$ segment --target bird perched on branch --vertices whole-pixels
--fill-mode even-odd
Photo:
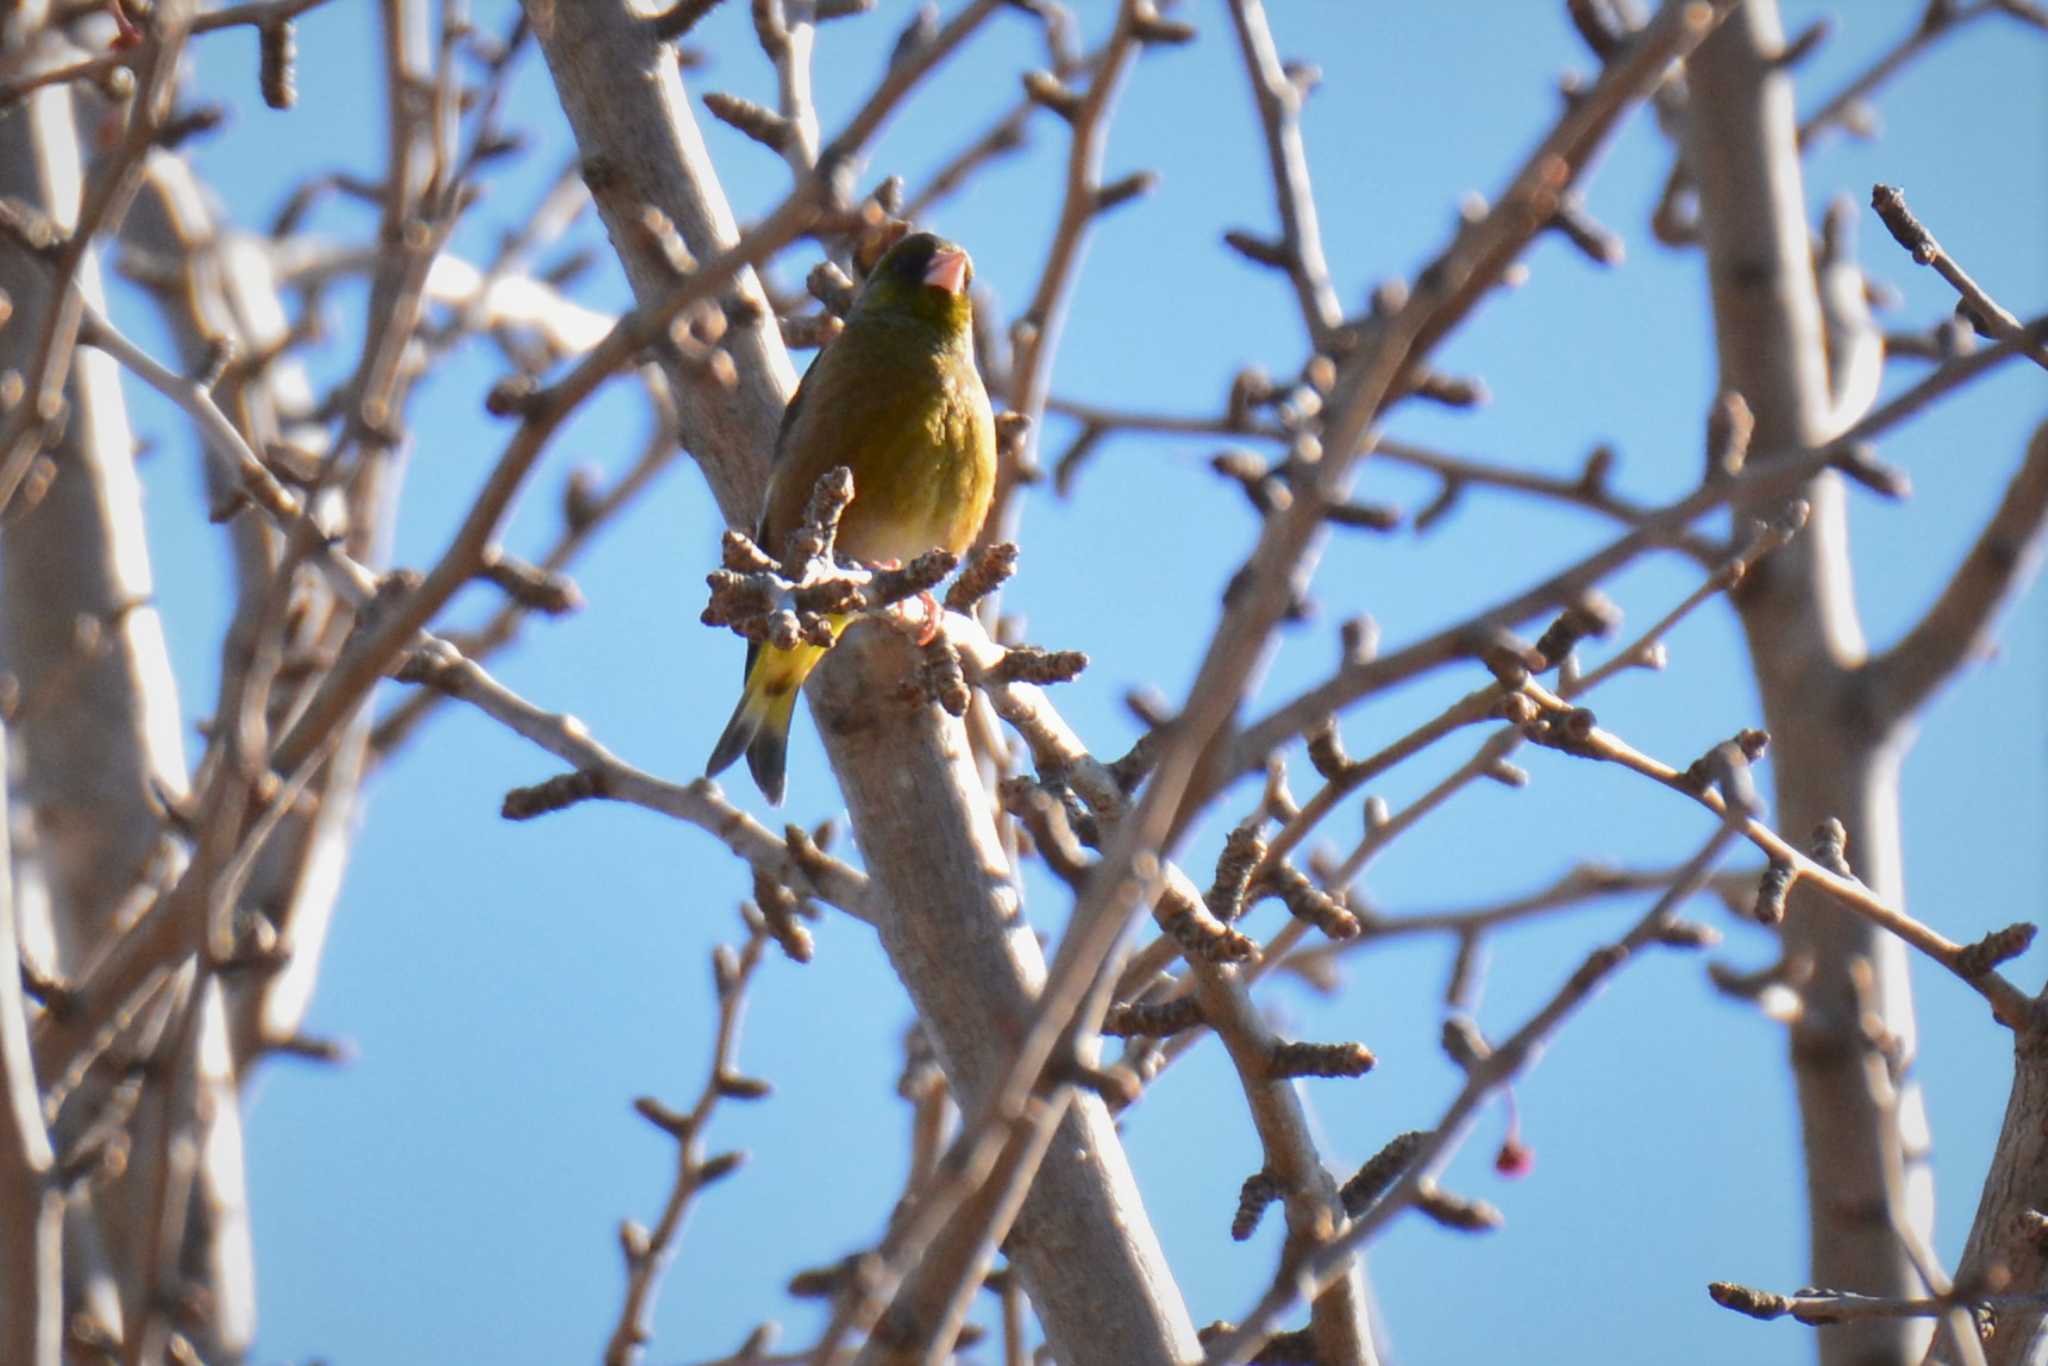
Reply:
[[[959,554],[973,541],[989,509],[995,480],[996,448],[992,411],[972,355],[971,260],[963,249],[927,232],[904,236],[879,259],[846,318],[844,331],[816,357],[784,414],[756,543],[771,556],[782,556],[818,479],[837,465],[853,473],[854,497],[838,524],[837,547],[843,555],[877,565],[906,561],[938,546]],[[784,650],[755,640],[748,648],[742,695],[707,764],[706,776],[717,775],[744,752],[754,781],[771,804],[780,805],[784,792],[788,733],[797,693],[824,651],[806,642]]]

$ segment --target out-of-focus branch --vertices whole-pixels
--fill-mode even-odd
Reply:
[[[1850,445],[1884,408],[1842,433],[1827,352],[1827,317],[1813,253],[1787,44],[1776,0],[1749,0],[1689,65],[1685,156],[1695,182],[1722,393],[1739,395],[1755,420],[1751,463],[1814,444]],[[1919,1275],[1894,1228],[1910,1226],[1924,1242],[1933,1217],[1931,1175],[1921,1161],[1925,1143],[1924,1101],[1910,1067],[1916,1032],[1904,928],[1867,913],[1846,916],[1833,888],[1801,876],[1786,905],[1782,932],[1787,960],[1812,964],[1786,1044],[1798,1096],[1811,1284],[1895,1297],[1919,1293]],[[1775,819],[1786,830],[1813,831],[1839,820],[1859,885],[1896,910],[1905,897],[1898,773],[1904,737],[1875,730],[1860,703],[1863,629],[1854,599],[1846,487],[1818,471],[1799,492],[1812,511],[1805,533],[1750,580],[1736,602],[1774,750]],[[1873,1321],[1823,1329],[1817,1343],[1823,1366],[1911,1359],[1926,1348],[1925,1327],[1905,1321]],[[1768,516],[1768,506],[1746,500],[1738,516]],[[2011,1028],[2024,1017],[1993,1004]]]
[[[225,519],[234,570],[235,610],[223,645],[221,677],[212,714],[230,722],[209,727],[215,746],[254,723],[267,728],[288,711],[366,600],[358,591],[376,582],[368,566],[327,565],[327,553],[343,553],[326,537],[295,536],[296,516],[227,515],[260,503],[267,490],[248,481],[258,464],[298,462],[302,477],[331,447],[327,432],[307,419],[315,406],[306,372],[290,350],[297,339],[287,319],[269,242],[223,219],[218,203],[181,158],[161,150],[150,157],[142,190],[122,237],[177,349],[175,376],[90,314],[84,330],[110,339],[111,355],[126,351],[132,372],[159,387],[192,418],[201,438],[207,505]],[[308,788],[306,799],[282,824],[251,879],[244,900],[266,919],[291,953],[273,972],[231,974],[226,983],[235,1072],[246,1080],[265,1051],[305,1045],[299,1036],[321,968],[322,952],[358,814],[361,742],[358,726]],[[273,598],[281,592],[298,605],[282,614]],[[188,378],[219,376],[211,387]]]
[[[79,82],[108,83],[133,81],[128,74],[139,59],[135,52],[115,51],[20,76],[0,84],[0,109],[8,108],[35,91],[49,86]]]
[[[1029,441],[1016,460],[999,471],[995,503],[982,532],[983,543],[1011,538],[1015,521],[1012,491],[1035,467],[1034,451],[1050,386],[1053,361],[1078,273],[1087,232],[1103,209],[1102,175],[1112,114],[1122,85],[1146,42],[1140,32],[1140,12],[1151,14],[1152,6],[1139,0],[1122,0],[1115,28],[1093,68],[1085,94],[1064,91],[1072,133],[1059,218],[1031,302],[1010,330],[1014,348],[1005,397],[1009,408],[1030,421]]]
[[[261,28],[288,22],[323,4],[329,0],[248,0],[244,3],[233,4],[199,14],[194,18],[191,31],[194,35],[218,31],[231,26],[246,25]]]
[[[634,464],[601,493],[593,492],[580,472],[572,474],[564,495],[564,525],[555,543],[535,565],[541,575],[560,575],[674,462],[678,453],[672,410],[664,397],[656,401],[661,414]],[[514,642],[532,610],[516,597],[508,597],[481,628],[461,633],[457,641],[468,655],[481,664]],[[378,722],[371,735],[371,748],[381,758],[395,751],[431,713],[442,693],[423,689],[405,698]]]
[[[67,987],[148,895],[134,890],[157,875],[174,876],[184,852],[171,836],[170,809],[184,799],[188,781],[178,694],[157,609],[135,452],[117,369],[105,356],[76,351],[80,320],[101,298],[98,233],[119,225],[171,104],[177,58],[192,5],[160,7],[161,28],[144,45],[145,79],[111,145],[89,172],[68,88],[40,88],[0,119],[0,192],[31,231],[0,253],[0,282],[15,314],[0,336],[0,363],[27,381],[0,432],[0,482],[17,494],[0,538],[0,660],[25,699],[37,699],[11,725],[10,774],[15,822],[8,876],[44,894],[17,903],[19,941],[6,942],[10,971],[18,946]],[[65,1313],[24,1301],[24,1313],[56,1312],[121,1333],[125,1306],[108,1288],[131,1292],[148,1233],[146,1197],[130,1172],[80,1192],[67,1217],[66,1284],[82,1292]],[[36,1068],[54,1146],[63,1154],[95,1123],[122,1080],[101,1075],[76,1106],[60,1110],[52,1072]],[[62,48],[60,33],[24,32],[10,64],[30,65]],[[197,1276],[225,1310],[247,1302],[243,1289]],[[216,1322],[223,1342],[246,1344],[247,1323]],[[150,1150],[149,1119],[136,1123],[135,1146]],[[43,1232],[32,1208],[24,1237]]]
[[[77,287],[91,260],[98,233],[118,227],[139,185],[143,161],[162,133],[175,94],[180,56],[196,10],[196,0],[166,0],[152,9],[137,88],[119,144],[98,161],[79,198],[75,221],[66,221],[61,237],[49,245],[53,279],[49,306],[41,312],[35,347],[24,370],[25,392],[0,427],[0,512],[7,511],[30,474],[62,413],[62,397],[71,369],[84,291]],[[72,207],[67,204],[55,211],[68,219]],[[68,102],[68,91],[57,96]]]
[[[1443,484],[1439,494],[1413,519],[1417,531],[1425,530],[1453,509],[1468,486],[1493,487],[1532,495],[1580,507],[1629,526],[1640,526],[1656,511],[1615,493],[1608,483],[1614,462],[1610,448],[1596,448],[1577,477],[1548,475],[1502,463],[1476,460],[1390,437],[1379,437],[1373,442],[1371,457],[1438,475]],[[1075,419],[1082,425],[1081,438],[1091,452],[1106,436],[1127,431],[1191,437],[1233,437],[1285,443],[1294,435],[1279,425],[1246,421],[1227,411],[1216,418],[1120,409],[1053,396],[1047,400],[1046,411]],[[1721,550],[1710,539],[1681,528],[1672,536],[1672,546],[1702,564],[1715,562]],[[1070,488],[1074,475],[1070,452],[1055,472],[1062,492]]]
[[[1906,205],[1904,193],[1896,187],[1879,184],[1872,191],[1872,206],[1895,240],[1910,253],[1915,263],[1931,267],[1956,289],[1966,314],[1988,335],[2000,340],[2019,340],[2028,357],[2048,369],[2048,348],[2039,339],[2028,337],[2019,319],[1996,301],[1935,238]]]
[[[903,208],[903,216],[914,222],[923,221],[937,205],[955,193],[980,171],[996,159],[1024,147],[1026,139],[1026,129],[1034,113],[1042,107],[1027,97],[1021,99],[986,131],[978,136],[940,166],[923,186],[908,196]]]
[[[1230,9],[1265,139],[1283,235],[1275,250],[1269,243],[1261,260],[1285,270],[1293,287],[1314,348],[1327,354],[1336,350],[1334,336],[1344,316],[1324,258],[1299,116],[1306,89],[1285,70],[1277,53],[1261,0],[1231,0]]]
[[[58,1366],[64,1317],[61,1272],[62,1195],[54,1182],[54,1156],[43,1113],[28,1037],[26,1008],[17,956],[21,942],[15,921],[6,785],[0,782],[0,1355],[23,1366]],[[0,723],[0,751],[7,745],[6,728]]]
[[[2021,594],[2039,565],[2044,527],[2048,527],[2048,423],[2034,432],[2024,457],[1993,514],[1931,608],[1897,643],[1865,664],[1862,671],[1875,714],[1887,725],[1898,725],[1915,716],[1935,692],[1990,647],[1990,627],[1998,615]]]
[[[906,196],[902,216],[916,224],[925,220],[934,208],[967,185],[991,163],[1023,148],[1032,115],[1050,107],[1028,91],[1011,108],[938,166],[927,181]],[[1083,55],[1073,52],[1073,15],[1061,6],[1033,6],[1047,37],[1053,79],[1071,83],[1099,67],[1106,48]]]
[[[208,384],[172,372],[119,331],[96,306],[81,308],[80,344],[109,355],[137,378],[192,417],[207,450],[230,468],[242,492],[285,533],[297,532],[306,515],[304,501],[281,483],[214,399]],[[381,577],[343,550],[316,535],[300,537],[308,555],[324,572],[329,584],[352,608],[367,608],[376,597]]]
[[[2002,1294],[1958,1299],[1954,1297],[1891,1298],[1836,1291],[1804,1291],[1786,1296],[1724,1281],[1710,1284],[1708,1293],[1721,1306],[1763,1321],[1787,1316],[1799,1323],[1817,1326],[1865,1319],[1942,1317],[1961,1305],[1987,1310],[1999,1322],[2010,1312],[2038,1314],[2048,1303],[2048,1297],[2029,1294]]]
[[[2048,14],[2024,0],[1976,0],[1972,3],[1959,3],[1955,0],[1929,0],[1913,29],[1804,119],[1799,126],[1798,141],[1802,151],[1830,131],[1838,129],[1866,133],[1873,118],[1867,103],[1869,97],[1938,41],[1960,31],[1973,20],[2000,12],[2040,28],[2048,28]]]
[[[147,1062],[156,1082],[142,1101],[149,1122],[135,1124],[135,1141],[145,1157],[131,1169],[143,1196],[144,1227],[141,1252],[123,1288],[131,1301],[124,1325],[124,1362],[142,1366],[211,1348],[215,1358],[244,1352],[254,1323],[247,1198],[242,1182],[209,1170],[221,1166],[238,1175],[244,1164],[237,1077],[229,1051],[226,999],[219,976],[190,964],[175,974],[170,1019]],[[213,1287],[211,1293],[241,1302],[212,1304],[203,1317],[180,1311],[178,1290],[195,1284]],[[194,1242],[206,1249],[208,1275],[196,1279],[188,1268]],[[222,1267],[222,1258],[240,1259],[240,1265]]]
[[[1372,448],[1375,458],[1432,472],[1444,481],[1439,498],[1415,518],[1418,530],[1426,529],[1439,507],[1447,512],[1466,484],[1531,494],[1587,509],[1629,526],[1641,526],[1655,510],[1616,494],[1607,482],[1612,463],[1612,449],[1603,446],[1593,450],[1579,476],[1567,478],[1520,469],[1509,465],[1478,461],[1407,442],[1382,437]],[[1708,538],[1683,529],[1674,536],[1670,545],[1703,566],[1716,562],[1723,548]]]

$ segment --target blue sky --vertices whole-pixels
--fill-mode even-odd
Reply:
[[[353,1039],[360,1057],[343,1071],[277,1062],[254,1082],[248,1116],[265,1362],[553,1362],[594,1358],[620,1301],[616,1221],[659,1211],[671,1149],[628,1105],[642,1092],[684,1102],[701,1082],[714,1015],[706,953],[735,934],[747,877],[707,836],[633,809],[595,804],[520,826],[496,816],[503,791],[553,774],[553,761],[480,716],[448,707],[376,781],[330,943],[312,1029]],[[1506,1229],[1472,1239],[1406,1220],[1375,1245],[1370,1268],[1402,1364],[1487,1360],[1505,1341],[1546,1344],[1546,1359],[1597,1359],[1623,1341],[1639,1361],[1807,1360],[1805,1329],[1739,1320],[1706,1301],[1711,1278],[1789,1289],[1804,1281],[1795,1127],[1779,1029],[1709,991],[1702,957],[1664,952],[1633,964],[1565,1030],[1518,1092],[1536,1171],[1508,1184],[1489,1168],[1501,1116],[1484,1121],[1449,1183],[1504,1208]],[[776,1096],[721,1111],[710,1142],[751,1152],[749,1167],[702,1199],[661,1298],[652,1361],[721,1355],[764,1317],[801,1345],[819,1320],[780,1289],[788,1274],[872,1241],[900,1179],[908,1114],[892,1092],[909,1009],[870,933],[842,917],[822,924],[816,962],[764,966],[740,1056]],[[1670,148],[1640,114],[1626,125],[1587,190],[1592,212],[1628,242],[1627,266],[1601,272],[1555,239],[1534,247],[1527,286],[1492,298],[1438,353],[1442,369],[1483,377],[1493,399],[1473,413],[1404,406],[1389,434],[1559,474],[1611,442],[1624,492],[1662,502],[1692,486],[1714,372],[1700,258],[1658,246],[1645,226]],[[1291,371],[1303,354],[1291,293],[1220,246],[1225,227],[1274,227],[1260,141],[1222,7],[1189,6],[1202,38],[1139,64],[1111,132],[1107,172],[1158,169],[1161,190],[1098,224],[1056,370],[1057,394],[1133,407],[1213,412],[1239,366]],[[1313,55],[1325,77],[1304,118],[1328,255],[1346,305],[1426,260],[1449,235],[1461,194],[1497,190],[1558,109],[1557,76],[1592,69],[1557,5],[1372,6],[1301,0],[1272,7],[1282,56]],[[1099,753],[1120,754],[1136,732],[1118,700],[1129,686],[1183,689],[1254,528],[1239,495],[1205,470],[1214,443],[1125,438],[1100,450],[1068,500],[1034,489],[1022,517],[1023,572],[1006,599],[1041,644],[1089,651],[1095,665],[1057,700]],[[737,687],[739,645],[696,624],[720,523],[698,478],[681,461],[576,570],[587,610],[534,628],[494,670],[537,703],[578,714],[608,746],[665,777],[694,776]],[[1954,255],[2023,318],[2048,301],[2048,44],[1995,19],[1948,41],[1884,93],[1880,141],[1829,140],[1807,163],[1811,205],[1896,182]],[[2047,630],[2031,602],[2006,623],[1999,652],[1934,703],[1905,773],[1909,906],[1957,940],[2042,910]],[[1648,866],[1680,859],[1708,833],[1696,807],[1625,776],[1532,753],[1529,789],[1472,789],[1373,866],[1365,890],[1390,914],[1471,905],[1546,884],[1579,858]],[[1396,645],[1537,578],[1610,535],[1595,518],[1476,491],[1431,533],[1337,537],[1314,585],[1319,617],[1287,633],[1260,696],[1279,699],[1329,668],[1342,618],[1369,611]],[[1852,495],[1859,597],[1872,641],[1889,641],[1930,601],[2012,471],[2048,389],[2016,366],[1886,438],[1882,453],[1914,476],[1907,504]],[[380,170],[372,5],[338,3],[303,22],[298,111],[263,109],[246,32],[203,41],[195,86],[236,113],[193,157],[243,225],[264,224],[300,176]],[[1242,1315],[1273,1265],[1277,1220],[1244,1246],[1226,1238],[1238,1182],[1260,1162],[1228,1068],[1212,1045],[1174,1067],[1124,1123],[1149,1207],[1197,1323]],[[1416,939],[1352,960],[1346,994],[1325,1000],[1283,984],[1264,998],[1293,1034],[1365,1040],[1382,1061],[1367,1079],[1308,1085],[1327,1159],[1343,1175],[1397,1131],[1429,1125],[1458,1085],[1435,1040],[1450,945]],[[1916,967],[1945,1257],[1957,1255],[2005,1101],[2008,1045],[1972,993]],[[138,392],[138,427],[168,443],[145,469],[167,627],[193,719],[211,696],[226,580],[218,532],[204,526],[190,432]],[[1593,699],[1605,725],[1680,765],[1758,716],[1732,618],[1717,606],[1680,628],[1665,673],[1629,675]],[[508,432],[480,412],[499,358],[472,346],[417,394],[398,561],[435,558]],[[1041,116],[1028,148],[943,207],[931,225],[965,243],[1006,313],[1030,295],[1056,208],[1064,130]],[[1043,59],[1025,21],[1003,16],[889,126],[869,170],[919,179],[1014,98],[1017,71]],[[1643,906],[1639,899],[1551,919],[1498,937],[1480,1019],[1506,1033]],[[509,119],[532,141],[455,241],[474,258],[527,213],[570,150],[543,66],[529,53],[512,84]],[[645,415],[619,384],[558,438],[506,537],[516,551],[546,545],[570,468],[621,469],[636,453]],[[883,0],[877,17],[830,26],[819,41],[818,94],[828,131],[867,92],[910,5]],[[1923,5],[1866,0],[1799,77],[1806,109],[1910,27]],[[714,60],[690,85],[772,99],[773,77],[733,2],[694,36]],[[1371,750],[1473,685],[1455,673],[1375,699],[1344,722],[1352,752]],[[788,184],[778,159],[707,119],[707,136],[742,216],[772,207]],[[1954,301],[1864,218],[1864,259],[1903,295],[1895,326],[1928,323]],[[1645,561],[1609,585],[1639,630],[1694,586],[1686,564]],[[787,813],[808,822],[837,809],[821,753],[800,719]],[[1463,760],[1476,735],[1431,751],[1373,789],[1398,807]],[[318,371],[333,377],[351,358],[361,293],[341,291]],[[586,299],[613,308],[627,297],[600,231],[586,221],[571,240],[598,253]],[[1417,509],[1431,483],[1369,462],[1360,492]],[[1768,962],[1768,938],[1701,906],[1736,965]],[[371,219],[336,202],[311,227],[361,241]],[[1493,1313],[1443,1315],[1449,1286],[1485,1288]],[[1034,879],[1030,914],[1056,933],[1066,901]],[[118,295],[121,320],[151,339],[146,308]],[[2025,987],[2041,979],[2039,951],[2009,969]],[[472,15],[499,27],[512,7],[487,0]],[[1073,6],[1094,35],[1112,7]],[[1787,4],[1795,31],[1825,7]]]

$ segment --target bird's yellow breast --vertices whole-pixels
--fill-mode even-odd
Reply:
[[[855,497],[842,519],[838,543],[841,553],[866,561],[907,560],[937,546],[963,552],[978,531],[992,496],[995,471],[993,423],[986,395],[970,356],[949,348],[936,353],[892,351],[846,357],[855,364],[832,366],[829,352],[816,366],[818,393],[805,395],[805,406],[787,434],[777,484],[795,480],[795,487],[778,487],[768,529],[785,534],[795,524],[815,478],[836,465],[846,465],[853,473]]]

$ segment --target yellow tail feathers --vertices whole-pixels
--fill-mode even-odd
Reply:
[[[750,646],[742,694],[729,721],[707,763],[706,777],[717,775],[745,753],[751,775],[769,804],[779,806],[784,796],[788,735],[796,700],[804,681],[826,651],[805,643],[786,650],[757,643]]]

